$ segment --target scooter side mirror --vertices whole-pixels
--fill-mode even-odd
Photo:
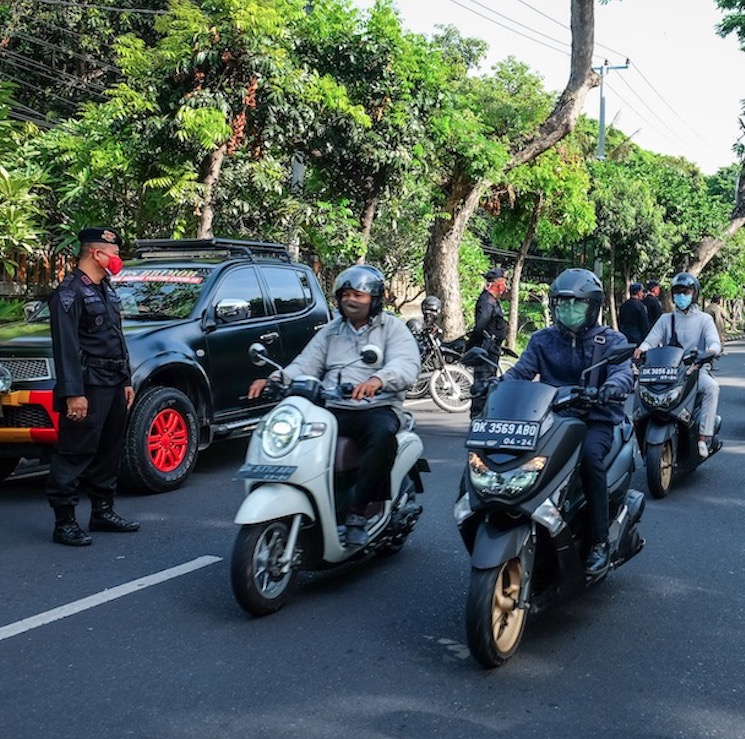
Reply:
[[[251,362],[256,366],[265,366],[267,363],[267,356],[268,352],[266,348],[263,344],[257,342],[250,345],[248,351]]]
[[[363,363],[368,365],[379,364],[383,358],[383,353],[379,346],[368,344],[362,347],[360,354]]]
[[[485,363],[488,359],[488,354],[486,350],[481,347],[473,347],[466,352],[460,359],[460,363],[466,366],[473,367],[479,366]]]
[[[636,348],[636,344],[627,343],[614,346],[613,347],[605,358],[608,364],[618,364],[632,357]]]

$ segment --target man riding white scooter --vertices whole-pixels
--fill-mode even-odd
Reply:
[[[329,401],[327,406],[337,418],[340,435],[354,439],[361,451],[359,472],[346,522],[346,546],[361,547],[368,543],[365,512],[369,503],[389,498],[390,475],[397,452],[396,432],[400,429],[405,391],[415,382],[420,370],[419,349],[413,336],[404,323],[393,315],[383,311],[384,279],[380,271],[368,265],[356,265],[341,272],[334,283],[334,293],[341,315],[322,328],[295,360],[280,373],[275,371],[268,379],[258,379],[251,384],[248,398],[257,398],[270,380],[290,381],[302,374],[320,378],[325,386],[335,386],[344,382],[355,385],[351,398]],[[349,360],[359,356],[361,346],[374,343],[383,352],[383,366],[372,370],[363,364]]]
[[[685,271],[674,276],[671,285],[671,291],[675,308],[672,313],[663,314],[654,325],[646,337],[635,351],[634,356],[637,360],[643,352],[658,346],[679,346],[686,352],[697,349],[701,352],[714,352],[719,355],[722,349],[719,334],[713,319],[710,315],[700,310],[697,304],[700,293],[700,283],[694,276]],[[714,431],[718,402],[719,386],[706,369],[701,369],[698,380],[701,398],[700,434],[698,444],[699,457],[706,459],[709,455],[711,441]]]

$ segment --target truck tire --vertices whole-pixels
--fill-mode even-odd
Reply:
[[[181,486],[194,468],[198,453],[198,427],[196,410],[190,398],[178,389],[167,387],[155,387],[148,390],[135,403],[127,430],[120,472],[120,480],[125,487],[134,491],[156,493],[171,491]]]

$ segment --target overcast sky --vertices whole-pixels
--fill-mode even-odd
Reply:
[[[698,164],[706,175],[736,161],[732,146],[743,133],[738,124],[745,92],[745,51],[741,51],[734,36],[722,40],[713,29],[723,16],[713,0],[613,0],[607,5],[596,4],[595,65],[624,65],[629,58],[629,69],[608,71],[605,77],[606,123],[613,123],[642,147],[660,153],[680,155]],[[455,24],[463,35],[483,38],[490,46],[485,69],[510,54],[524,61],[543,76],[547,88],[559,91],[566,85],[569,72],[569,24],[570,0],[395,0],[406,28],[430,35],[438,24]],[[596,89],[587,96],[584,112],[595,119],[599,118],[600,94]],[[371,6],[374,0],[353,0],[362,8]]]

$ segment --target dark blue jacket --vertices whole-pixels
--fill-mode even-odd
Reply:
[[[603,326],[593,326],[576,337],[555,327],[545,328],[534,333],[517,363],[504,376],[504,380],[531,380],[538,374],[542,382],[556,387],[579,385],[581,372],[595,361],[599,361],[607,350],[614,345],[628,342],[622,333]],[[620,364],[607,366],[601,370],[597,383],[598,387],[604,384],[612,385],[627,393],[631,391],[634,379],[630,359]],[[611,402],[606,406],[594,406],[587,415],[587,420],[599,420],[619,423],[624,417],[623,405]],[[601,341],[602,348],[597,357],[595,349]]]

